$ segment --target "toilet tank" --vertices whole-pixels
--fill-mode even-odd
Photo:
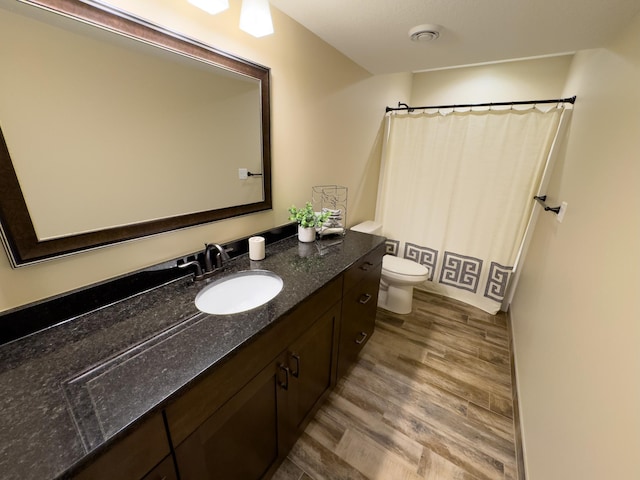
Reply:
[[[373,234],[377,235],[381,235],[382,231],[382,225],[377,222],[369,220],[358,224],[351,227],[350,229],[359,232]]]

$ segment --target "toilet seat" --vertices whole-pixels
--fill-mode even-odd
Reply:
[[[414,261],[386,254],[383,258],[382,269],[391,274],[413,277],[419,277],[428,276],[429,272],[426,267]]]

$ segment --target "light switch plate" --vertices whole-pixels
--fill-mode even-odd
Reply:
[[[247,179],[248,177],[248,169],[244,168],[239,168],[238,172],[239,176],[239,179]]]
[[[560,210],[556,217],[558,222],[561,223],[563,222],[564,216],[566,212],[567,206],[568,205],[567,202],[562,202],[560,208]]]

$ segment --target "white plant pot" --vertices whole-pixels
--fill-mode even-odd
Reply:
[[[309,227],[305,228],[299,225],[298,228],[298,237],[300,242],[304,242],[306,243],[310,242],[314,242],[316,238],[316,232],[315,227]]]

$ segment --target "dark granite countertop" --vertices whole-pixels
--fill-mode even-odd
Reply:
[[[293,237],[268,245],[266,258],[258,262],[250,261],[246,253],[234,259],[211,281],[233,272],[251,269],[271,270],[283,278],[283,291],[266,305],[247,312],[231,315],[210,315],[199,312],[194,305],[195,295],[207,284],[184,277],[4,345],[0,346],[0,474],[3,479],[50,479],[62,476],[100,452],[112,440],[141,418],[159,410],[204,372],[212,367],[342,272],[357,260],[383,243],[385,238],[348,231],[344,237],[303,244]]]

